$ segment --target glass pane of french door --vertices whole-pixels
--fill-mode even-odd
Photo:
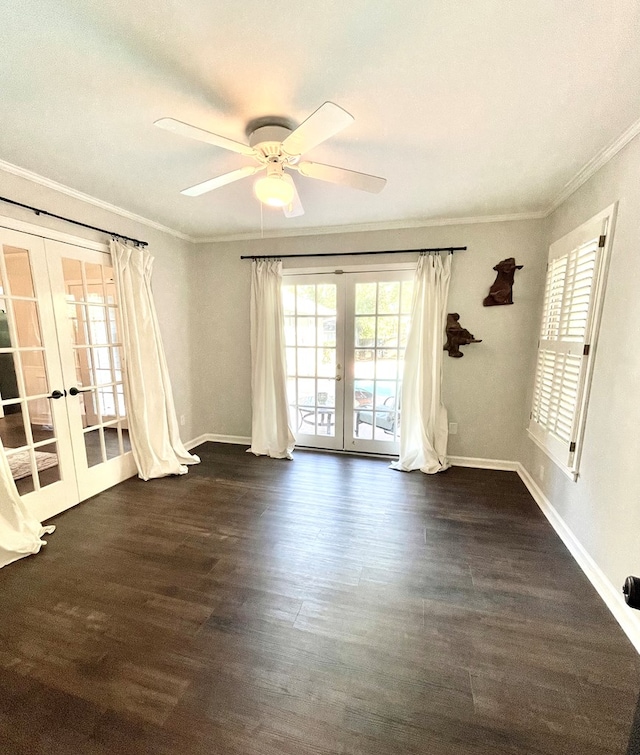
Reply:
[[[69,394],[69,420],[81,500],[130,476],[134,471],[134,462],[131,454],[123,380],[124,366],[122,348],[119,304],[110,254],[47,240],[46,246],[56,318],[58,322],[62,368]]]
[[[343,388],[344,384],[343,333],[337,326],[343,319],[343,290],[334,274],[324,275],[308,275],[285,278],[282,292],[284,309],[287,362],[287,390],[291,425],[299,445],[330,449],[341,449],[343,445]]]
[[[0,435],[17,489],[29,511],[38,519],[43,520],[76,502],[78,497],[64,393],[64,384],[58,353],[57,340],[46,269],[44,242],[40,238],[7,229],[0,229]]]

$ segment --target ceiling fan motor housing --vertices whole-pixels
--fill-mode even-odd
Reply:
[[[291,129],[280,125],[266,125],[258,128],[251,132],[249,136],[249,145],[258,151],[267,159],[271,156],[280,157],[282,153],[282,143],[291,132]]]

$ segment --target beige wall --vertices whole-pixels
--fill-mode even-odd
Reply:
[[[191,244],[145,225],[107,211],[19,177],[0,171],[0,194],[13,200],[78,220],[82,222],[111,230],[149,242],[149,248],[154,256],[153,286],[178,415],[185,414],[185,426],[181,428],[182,437],[187,440],[193,437],[191,383],[191,330],[188,319],[190,250]],[[0,216],[18,219],[31,224],[52,229],[81,238],[101,242],[109,240],[105,235],[85,229],[0,202]]]
[[[619,201],[618,212],[588,411],[579,480],[574,483],[564,476],[537,446],[527,439],[522,460],[526,468],[577,538],[615,587],[620,587],[628,574],[640,574],[640,208],[640,137],[632,142],[554,212],[550,219],[550,242],[556,240],[614,202]]]
[[[249,321],[250,262],[240,260],[240,254],[286,254],[375,250],[468,245],[468,251],[455,254],[448,310],[460,312],[462,324],[484,342],[464,347],[464,359],[445,358],[444,376],[445,398],[451,420],[459,424],[459,435],[449,437],[451,455],[512,460],[518,459],[527,416],[526,397],[533,361],[546,254],[546,222],[538,220],[373,232],[324,235],[200,245],[196,247],[192,284],[192,320],[198,343],[194,351],[194,394],[196,402],[196,432],[212,432],[219,435],[250,436],[251,420]],[[511,255],[525,268],[516,275],[513,306],[486,308],[481,303],[494,279],[493,265]],[[416,261],[416,254],[405,255],[285,261],[285,268],[326,266],[327,271],[345,265]]]

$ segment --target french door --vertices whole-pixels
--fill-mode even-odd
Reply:
[[[22,499],[35,518],[43,520],[136,473],[130,448],[122,383],[123,379],[118,304],[109,254],[0,227],[0,434],[9,466]]]
[[[398,454],[401,429],[400,389],[413,292],[413,270],[387,272],[304,274],[284,276],[283,297],[287,354],[287,389],[291,423],[299,446],[387,454]]]

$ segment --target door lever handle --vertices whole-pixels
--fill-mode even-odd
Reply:
[[[93,389],[90,388],[80,389],[74,386],[69,389],[69,395],[74,396],[78,395],[80,393],[89,392]]]
[[[52,394],[48,395],[47,398],[50,399],[59,399],[67,395],[67,391],[66,390],[62,391],[55,389],[57,390],[52,391]]]

